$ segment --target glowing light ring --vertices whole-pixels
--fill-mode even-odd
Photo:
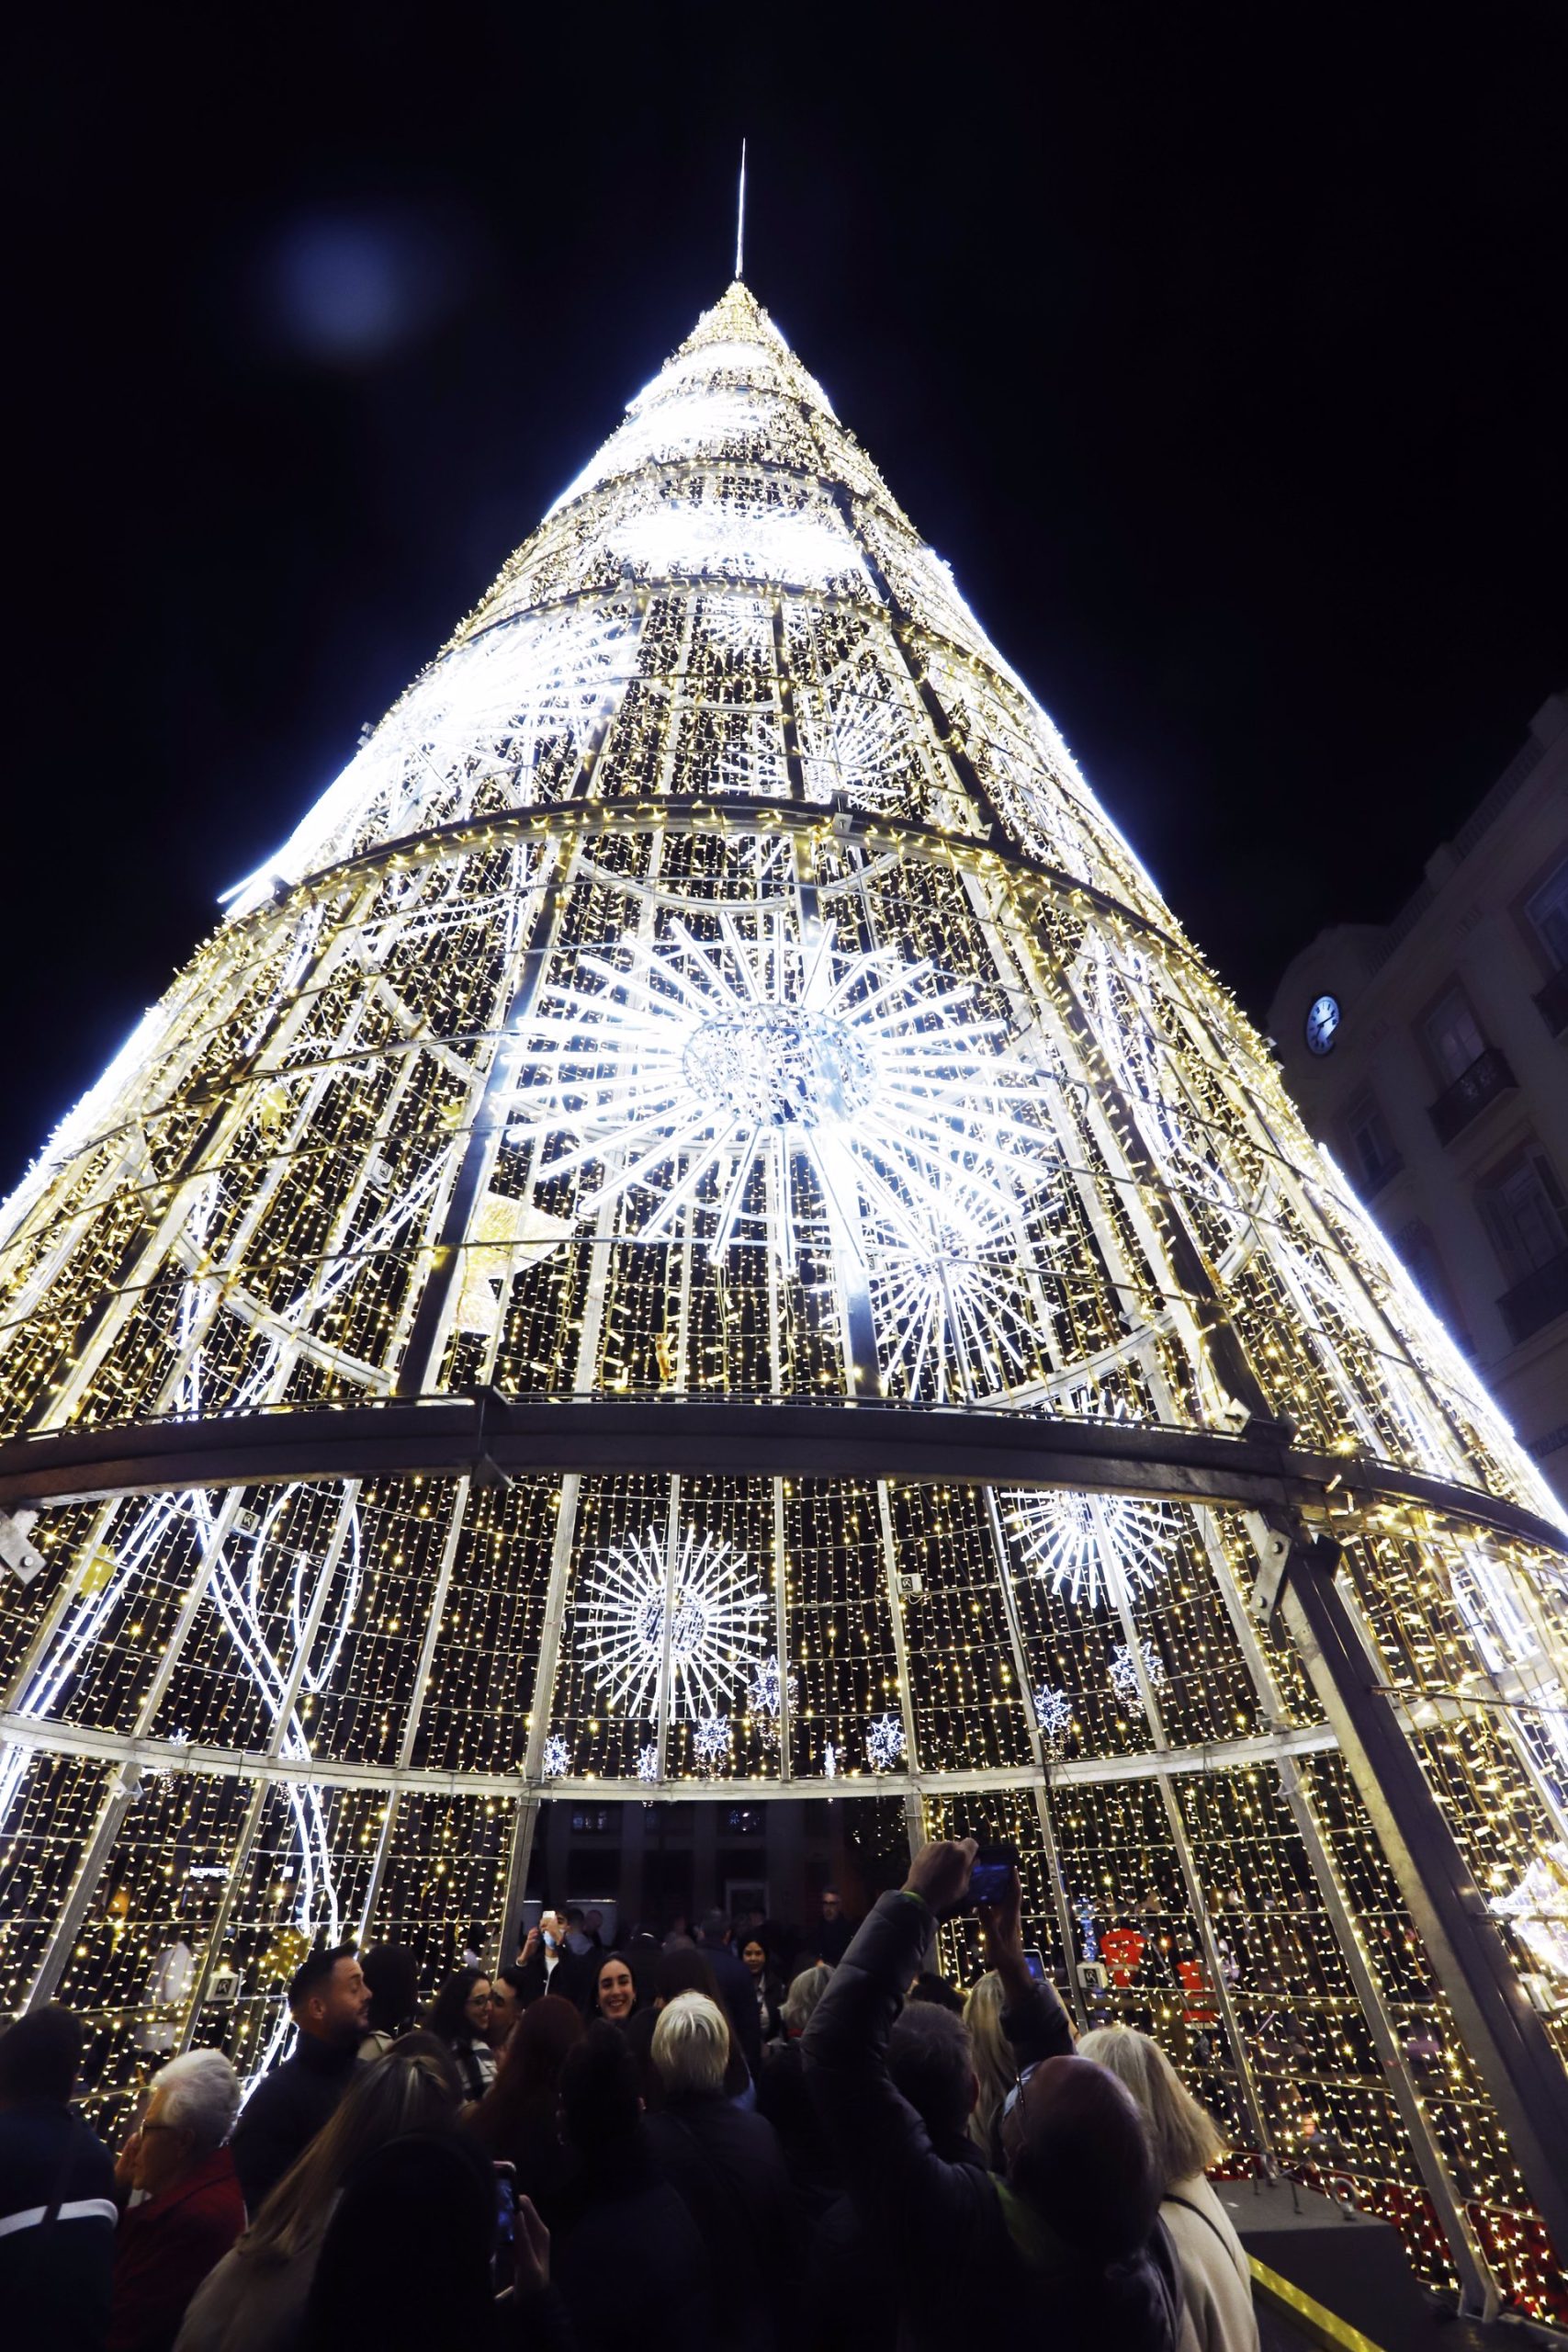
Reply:
[[[1011,1053],[1003,1023],[976,1013],[974,989],[883,950],[839,955],[826,928],[808,958],[772,914],[749,936],[725,910],[716,943],[700,942],[677,920],[665,940],[627,942],[617,960],[584,950],[571,976],[550,984],[518,1049],[515,1140],[553,1134],[568,1145],[544,1160],[547,1178],[597,1171],[575,1204],[580,1220],[617,1199],[627,1232],[649,1241],[672,1238],[681,1212],[694,1203],[709,1254],[721,1256],[744,1225],[794,1263],[795,1163],[808,1160],[851,1253],[864,1263],[879,1233],[895,1243],[886,1280],[915,1279],[909,1251],[953,1223],[987,1216],[997,1227],[1054,1179],[1056,1147],[1045,1113],[1043,1072]],[[746,1206],[754,1172],[766,1170],[779,1214],[757,1220]]]
[[[1008,1516],[1024,1567],[1076,1605],[1094,1608],[1146,1592],[1168,1566],[1182,1534],[1180,1516],[1167,1505],[1112,1497],[1094,1498],[1071,1492],[1029,1490],[1006,1498]]]
[[[613,1706],[649,1719],[661,1706],[667,1655],[672,1706],[699,1718],[716,1714],[740,1675],[757,1664],[765,1601],[740,1555],[723,1540],[688,1525],[679,1538],[667,1623],[666,1542],[659,1534],[637,1533],[599,1560],[588,1582],[582,1610],[581,1646],[584,1664]]]

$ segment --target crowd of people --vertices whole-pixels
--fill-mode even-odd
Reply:
[[[965,1901],[975,1845],[931,1843],[856,1929],[833,1894],[804,1938],[715,1914],[662,1939],[637,1930],[607,1949],[598,1915],[546,1911],[507,1965],[487,1970],[480,1936],[423,2010],[414,1954],[398,1946],[313,1951],[289,1983],[294,2046],[248,2096],[222,2052],[194,2049],[162,2067],[126,2144],[113,2156],[73,2106],[83,2046],[77,2019],[58,2006],[32,2011],[0,2036],[0,2335],[24,2352],[335,2352],[357,2343],[392,2352],[698,2352],[719,2329],[761,2352],[785,2352],[806,2329],[819,2352],[949,2352],[955,2330],[1018,2330],[1059,2352],[1258,2352],[1247,2257],[1205,2174],[1224,2150],[1215,2125],[1153,2041],[1123,2026],[1076,2038],[1065,2006],[1025,1959],[1019,1884],[980,1912],[987,1969],[964,1996],[931,1966],[935,1925]]]

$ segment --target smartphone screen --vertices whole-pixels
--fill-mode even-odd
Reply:
[[[509,2253],[514,2245],[516,2216],[516,2198],[513,2174],[510,2165],[503,2169],[498,2165],[496,2169],[496,2249],[498,2253]]]
[[[1046,1981],[1046,1973],[1042,1954],[1037,1949],[1027,1949],[1024,1953],[1024,1959],[1031,1977],[1036,1981],[1043,1983]]]
[[[969,1900],[976,1904],[995,1905],[1004,1900],[1010,1889],[1012,1866],[1008,1862],[976,1862],[972,1869],[969,1884]]]

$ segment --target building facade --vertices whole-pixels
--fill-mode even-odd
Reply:
[[[1314,1133],[1334,1155],[1559,1495],[1568,1500],[1568,695],[1555,695],[1536,713],[1527,742],[1454,839],[1435,850],[1419,889],[1390,924],[1327,928],[1288,967],[1268,1013],[1292,1092]]]

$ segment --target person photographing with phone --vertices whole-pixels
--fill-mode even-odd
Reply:
[[[1118,2352],[1175,2352],[1182,2308],[1176,2260],[1158,2218],[1159,2190],[1139,2109],[1107,2070],[1073,2055],[1073,2029],[1055,1988],[1031,1975],[1021,1932],[1022,1891],[1015,1863],[997,1860],[976,1903],[989,1963],[1003,1984],[1003,2029],[1017,2061],[1017,2082],[1001,2118],[1006,2176],[940,2154],[918,2111],[900,2095],[888,2074],[888,2035],[934,1925],[967,1905],[978,1845],[966,1838],[931,1842],[913,1860],[903,1889],[882,1896],[847,1950],[808,2025],[801,2046],[808,2082],[857,2205],[903,2287],[899,2345],[946,2352],[958,2332],[1006,2330],[1014,2341],[1048,2340],[1055,2352],[1115,2346]]]

